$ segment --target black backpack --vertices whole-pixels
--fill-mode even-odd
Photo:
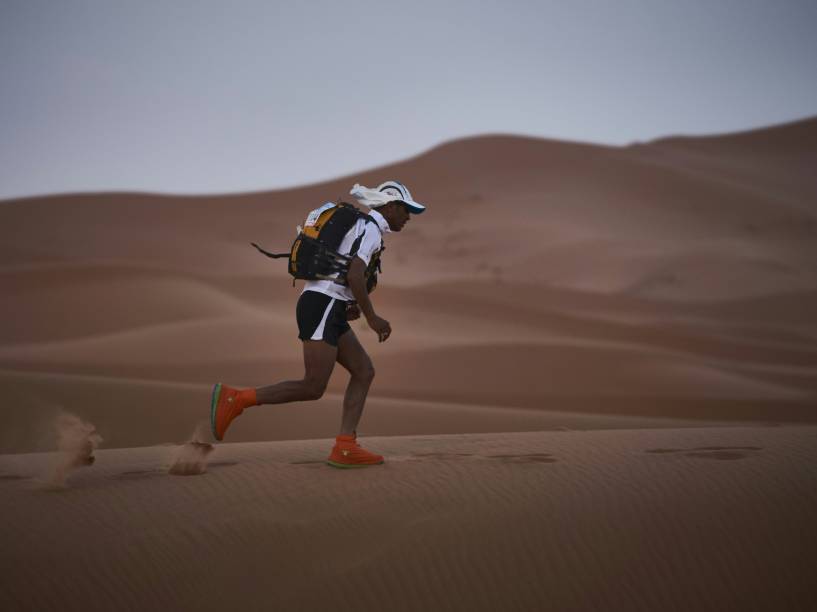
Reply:
[[[308,216],[303,228],[298,228],[298,235],[292,245],[290,252],[275,254],[268,252],[255,243],[250,243],[261,253],[271,258],[289,257],[288,271],[293,277],[293,286],[296,279],[311,280],[332,280],[341,285],[347,285],[346,276],[351,262],[357,253],[363,236],[359,236],[353,244],[348,255],[339,254],[338,250],[345,235],[359,219],[363,219],[368,223],[376,223],[372,217],[360,211],[351,204],[341,202],[336,204],[329,203],[311,212]],[[377,275],[381,270],[380,257],[384,248],[381,240],[381,248],[374,253],[364,274],[367,282],[367,291],[371,292],[377,284]]]

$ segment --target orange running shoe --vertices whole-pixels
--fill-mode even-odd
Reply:
[[[255,404],[255,389],[243,391],[217,383],[213,388],[211,400],[211,429],[216,440],[221,441],[231,422],[242,413],[244,409]]]
[[[375,465],[384,464],[384,457],[368,451],[362,448],[356,441],[355,436],[351,435],[338,435],[334,446],[327,462],[331,466],[339,468],[359,468]]]

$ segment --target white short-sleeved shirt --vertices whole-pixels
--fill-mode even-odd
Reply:
[[[358,237],[363,234],[356,256],[363,260],[366,265],[368,265],[374,253],[381,249],[382,241],[382,234],[388,233],[390,229],[387,220],[373,208],[368,214],[374,219],[375,223],[368,222],[364,219],[359,219],[345,235],[338,249],[338,254],[349,255],[353,244]],[[354,301],[355,299],[350,287],[342,285],[330,280],[313,280],[305,282],[303,291],[316,291],[327,295],[333,298],[346,301]]]

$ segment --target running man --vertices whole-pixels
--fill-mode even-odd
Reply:
[[[358,249],[348,269],[346,286],[331,280],[306,281],[296,308],[299,337],[302,341],[305,370],[304,378],[257,388],[237,389],[219,383],[214,386],[211,404],[211,425],[215,439],[222,440],[231,422],[248,407],[269,404],[316,400],[322,397],[336,362],[345,368],[351,376],[345,392],[340,432],[328,459],[330,465],[342,468],[363,467],[384,463],[383,457],[362,448],[356,441],[356,428],[361,418],[366,397],[374,377],[374,370],[371,360],[347,322],[363,315],[381,343],[387,341],[392,331],[389,322],[376,314],[367,290],[366,271],[373,257],[378,257],[383,248],[383,235],[390,232],[400,232],[410,219],[410,214],[421,214],[426,207],[414,201],[408,189],[398,181],[388,181],[372,190],[356,184],[350,193],[362,204],[369,208],[368,217],[359,218],[344,237],[337,252],[348,256],[356,245]]]

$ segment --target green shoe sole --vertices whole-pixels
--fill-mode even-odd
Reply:
[[[211,401],[211,412],[210,416],[211,430],[214,438],[220,441],[220,439],[217,435],[216,430],[216,413],[218,398],[220,394],[221,388],[221,383],[217,383],[214,387],[212,392]]]

